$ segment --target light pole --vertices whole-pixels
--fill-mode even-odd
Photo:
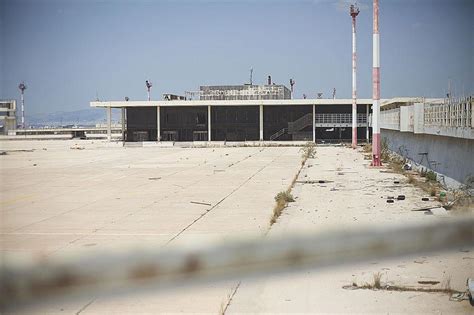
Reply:
[[[152,85],[151,81],[147,80],[146,81],[147,92],[148,100],[149,101],[151,100],[150,96],[150,92]]]
[[[18,86],[21,92],[21,125],[22,129],[25,129],[25,123],[24,106],[24,92],[27,88],[26,84],[23,82],[21,82]]]

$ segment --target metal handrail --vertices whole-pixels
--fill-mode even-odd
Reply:
[[[316,123],[322,123],[331,124],[344,123],[348,124],[352,123],[352,114],[350,113],[321,113],[319,114],[315,114],[315,119]],[[367,118],[366,114],[357,114],[357,123],[367,123]]]
[[[290,133],[294,132],[299,131],[307,127],[312,125],[312,113],[309,113],[292,122],[289,122],[288,125],[288,132]]]
[[[278,138],[282,135],[286,133],[288,129],[287,128],[283,128],[272,135],[270,136],[270,140],[272,141]]]

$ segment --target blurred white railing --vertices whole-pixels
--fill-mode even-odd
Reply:
[[[442,104],[434,104],[424,103],[424,122],[425,126],[449,127],[470,128],[474,128],[474,109],[473,96],[456,99],[448,99]]]
[[[9,260],[6,254],[1,260],[0,303],[0,311],[8,310],[22,305],[70,296],[125,293],[135,293],[139,290],[148,289],[168,289],[178,286],[186,286],[203,282],[260,277],[279,272],[294,272],[312,268],[334,267],[339,265],[414,254],[419,255],[427,252],[456,249],[462,246],[471,246],[474,238],[474,218],[471,216],[439,221],[435,224],[408,225],[393,227],[379,227],[363,230],[342,230],[323,233],[303,234],[289,234],[279,238],[264,238],[230,241],[217,245],[204,244],[198,247],[155,249],[157,248],[142,248],[125,251],[104,251],[76,256],[59,257],[34,261]]]
[[[382,129],[386,129],[397,130],[403,132],[412,132],[416,134],[428,134],[438,136],[442,136],[469,139],[474,139],[474,97],[470,96],[465,98],[440,100],[437,102],[425,102],[421,101],[410,105],[405,105],[385,110],[381,110],[380,115]]]

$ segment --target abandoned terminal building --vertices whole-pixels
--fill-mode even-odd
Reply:
[[[164,94],[164,101],[127,101],[91,102],[91,107],[106,107],[110,121],[112,107],[122,109],[123,135],[124,141],[181,141],[185,142],[196,141],[336,141],[350,140],[352,131],[351,99],[291,99],[291,91],[283,85],[245,85],[229,86],[201,86],[196,100]],[[357,113],[358,138],[363,141],[370,139],[370,111],[371,99],[359,99]]]

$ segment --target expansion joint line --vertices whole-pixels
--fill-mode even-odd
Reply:
[[[189,224],[185,227],[179,232],[166,242],[165,246],[166,246],[178,237],[193,225],[217,207],[225,200],[240,189],[258,174],[262,171],[277,159],[281,157],[283,153],[282,153],[263,166],[254,173],[238,186],[220,200],[213,206],[209,209],[208,209]]]
[[[239,281],[236,286],[232,289],[231,295],[228,297],[228,301],[227,302],[223,308],[220,312],[220,315],[225,315],[225,313],[230,305],[239,288],[241,284],[241,281]]]

